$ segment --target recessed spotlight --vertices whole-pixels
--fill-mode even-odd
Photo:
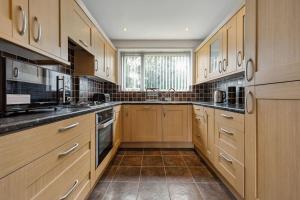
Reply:
[[[125,28],[124,26],[123,31],[126,32],[127,30],[126,26]]]
[[[189,30],[188,26],[187,28],[186,26],[185,31],[188,32]]]

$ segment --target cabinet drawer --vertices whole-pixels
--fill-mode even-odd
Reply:
[[[240,114],[216,109],[215,112],[215,118],[216,122],[222,125],[226,125],[226,127],[235,129],[239,131],[244,132],[244,114]]]
[[[235,128],[233,128],[224,123],[220,122],[221,121],[216,121],[215,126],[215,144],[219,147],[223,149],[236,159],[243,164],[244,162],[244,131],[241,131]]]
[[[90,166],[90,151],[87,151],[75,161],[71,165],[61,172],[61,174],[57,177],[40,192],[35,195],[35,196],[27,198],[28,199],[36,200],[39,199],[43,200],[52,199],[60,199],[65,196],[67,200],[67,198],[77,194],[82,190],[82,187],[86,184],[81,184],[87,182],[89,178]],[[34,184],[30,187],[33,188],[38,187],[38,184]]]
[[[242,165],[231,156],[223,150],[222,149],[215,146],[215,166],[218,170],[223,176],[233,187],[243,198],[244,196],[244,165]]]
[[[85,115],[46,125],[12,134],[5,136],[0,137],[0,155],[1,159],[0,166],[0,178],[8,174],[42,156],[53,150],[81,134],[85,134],[90,135],[90,131],[88,127],[91,127],[92,119],[92,114],[87,114],[89,115]]]

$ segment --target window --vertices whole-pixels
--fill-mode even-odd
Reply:
[[[189,91],[192,79],[191,66],[191,52],[170,52],[168,53],[164,52],[160,53],[148,52],[138,53],[122,52],[121,55],[122,77],[122,89],[125,91],[144,91],[148,88],[157,88],[161,91],[166,91],[173,87],[177,91]]]

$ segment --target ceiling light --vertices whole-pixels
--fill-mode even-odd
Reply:
[[[127,30],[126,26],[125,28],[124,26],[123,31],[126,32]]]
[[[187,28],[186,26],[185,31],[188,32],[189,30],[188,26]]]

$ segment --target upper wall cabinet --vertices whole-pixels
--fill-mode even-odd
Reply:
[[[209,59],[208,54],[209,56],[209,47],[206,43],[201,49],[196,52],[196,61],[195,78],[196,84],[206,81],[208,77]]]
[[[105,68],[106,78],[111,81],[114,82],[116,81],[116,73],[115,75],[116,69],[115,70],[116,64],[116,51],[107,43],[106,42],[105,49]]]
[[[60,57],[60,0],[29,0],[29,14],[30,36],[30,45],[31,45],[39,49],[55,56]]]
[[[105,65],[105,40],[101,34],[95,29],[93,31],[93,45],[95,57],[95,75],[98,77],[103,78],[107,77],[106,76],[105,70],[106,72]]]
[[[237,41],[237,70],[239,71],[244,69],[245,65],[245,7],[244,7],[237,13],[236,17],[237,25],[237,33],[236,37]]]
[[[223,65],[222,52],[222,44],[223,46],[222,37],[222,31],[218,31],[209,41],[209,63],[208,74],[209,78],[214,78],[218,77],[222,74],[223,68],[222,63]]]
[[[1,7],[0,8],[0,25],[1,23],[0,37],[2,37],[8,40],[14,40],[16,41],[20,44],[28,44],[28,0],[0,0]]]
[[[246,84],[251,85],[257,85],[270,83],[300,80],[300,25],[300,0],[258,0],[247,0],[246,3],[246,60]]]

